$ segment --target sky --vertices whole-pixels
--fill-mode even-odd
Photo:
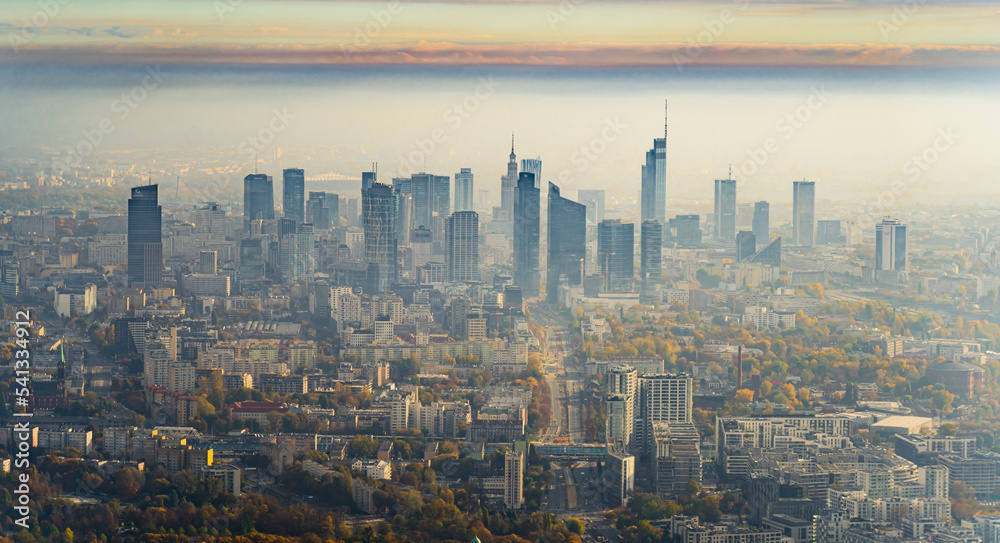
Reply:
[[[423,170],[447,175],[472,166],[479,187],[498,197],[513,131],[518,158],[542,157],[544,180],[558,183],[569,196],[578,188],[605,188],[625,200],[636,197],[643,154],[664,131],[664,101],[668,101],[668,196],[679,201],[712,199],[711,180],[731,175],[740,182],[740,200],[789,200],[792,179],[818,180],[818,197],[868,202],[891,196],[898,205],[960,197],[976,199],[998,195],[1000,103],[1000,6],[997,2],[816,0],[811,2],[555,1],[354,2],[270,0],[0,1],[0,157],[37,152],[70,155],[95,130],[103,130],[90,159],[132,149],[217,160],[220,152],[237,172],[257,165],[277,175],[281,167],[304,166],[309,177],[354,177],[377,160],[381,179]]]

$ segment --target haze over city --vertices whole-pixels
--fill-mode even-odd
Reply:
[[[0,1],[0,543],[1000,543],[1000,152],[1000,6],[986,0],[792,0],[712,2],[685,0],[444,0],[433,2],[295,0]]]

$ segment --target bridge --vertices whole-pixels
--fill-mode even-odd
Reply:
[[[531,445],[537,453],[543,456],[548,456],[570,458],[594,458],[606,456],[606,445],[602,444],[551,443],[532,443]]]

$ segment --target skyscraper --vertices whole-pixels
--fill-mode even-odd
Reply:
[[[766,201],[759,201],[754,204],[754,210],[752,222],[752,230],[758,245],[766,245],[769,241],[769,203]]]
[[[546,284],[546,297],[551,304],[558,301],[559,285],[565,283],[571,285],[581,285],[584,273],[583,264],[586,254],[586,206],[562,197],[558,186],[550,182],[548,186],[548,250]]]
[[[368,172],[362,172],[362,190],[369,188],[373,183],[377,182],[377,172],[373,166],[373,170]]]
[[[128,201],[128,227],[127,242],[128,282],[130,287],[139,288],[145,285],[157,285],[162,281],[163,271],[162,232],[161,224],[163,211],[158,203],[158,185],[153,185],[135,187],[131,189],[131,197]]]
[[[645,162],[641,168],[640,203],[640,216],[641,220],[655,220],[656,210],[656,187],[655,183],[656,161],[655,148],[645,152]]]
[[[455,211],[474,211],[474,177],[471,168],[461,168],[460,172],[455,174]]]
[[[309,198],[306,203],[306,214],[305,221],[313,225],[316,230],[330,230],[331,228],[339,226],[339,195],[335,193],[318,192],[310,191]]]
[[[803,181],[795,181],[793,185],[793,245],[813,247],[814,239],[815,211],[815,182]]]
[[[736,232],[736,181],[731,179],[724,180],[715,180],[714,218],[715,224],[715,234],[714,238],[717,240],[735,240]]]
[[[397,202],[397,238],[399,246],[407,246],[410,242],[410,234],[412,219],[413,200],[412,195],[408,193],[405,194],[396,192]]]
[[[633,288],[634,270],[634,225],[630,223],[622,223],[620,219],[602,221],[598,226],[598,251],[601,274],[604,279],[604,289],[608,292],[631,292]]]
[[[285,217],[291,218],[300,224],[305,222],[305,182],[303,169],[283,169],[283,212]]]
[[[432,231],[435,244],[442,245],[444,241],[444,223],[450,213],[450,178],[446,176],[439,176],[423,173],[412,175],[410,188],[413,200],[411,214],[411,227],[415,229],[423,225]]]
[[[906,226],[896,219],[884,218],[881,223],[876,224],[875,239],[875,280],[896,278],[899,272],[905,272],[907,268],[907,249]]]
[[[659,222],[652,220],[642,221],[640,236],[640,277],[642,281],[642,289],[641,298],[647,302],[655,299],[655,294],[661,278],[662,260],[662,244],[663,228]]]
[[[536,188],[540,189],[540,185],[542,182],[541,170],[542,166],[542,161],[540,157],[532,159],[522,159],[521,164],[521,171],[526,172],[533,173],[535,176]]]
[[[273,181],[271,177],[264,174],[248,174],[244,180],[244,216],[246,222],[261,220],[269,220],[275,218],[274,208]]]
[[[605,190],[586,190],[580,189],[577,194],[577,201],[587,207],[587,221],[591,224],[598,224],[605,219]]]
[[[375,182],[369,188],[362,191],[362,220],[364,228],[365,257],[368,263],[368,286],[375,292],[385,292],[397,279],[397,204],[393,186]],[[374,273],[375,277],[370,276]]]
[[[502,216],[493,218],[502,218],[506,220],[511,220],[514,216],[515,211],[514,208],[517,197],[515,193],[519,181],[516,157],[514,150],[514,141],[512,133],[511,147],[511,151],[507,168],[507,173],[501,178],[501,202],[500,211]]]
[[[736,244],[736,255],[735,262],[739,263],[744,262],[755,254],[757,245],[755,234],[751,231],[741,231],[737,233],[735,242]]]
[[[448,220],[446,243],[446,247],[448,270],[448,280],[456,282],[476,282],[480,281],[479,266],[479,220],[478,213],[471,211],[457,211],[450,216]]]
[[[538,296],[540,285],[539,258],[540,244],[540,191],[535,185],[534,175],[528,172],[522,172],[518,179],[515,192],[516,203],[513,207],[514,215],[513,243],[514,271],[514,284],[520,287],[525,298]]]
[[[666,139],[667,135],[666,108],[665,103],[664,138],[656,138],[653,142],[653,148],[645,154],[645,164],[642,169],[641,192],[640,196],[641,220],[655,219],[662,224],[666,224]]]
[[[260,239],[242,239],[240,245],[239,254],[240,258],[239,273],[240,281],[253,281],[262,280],[265,275],[265,262],[263,246]]]
[[[679,246],[688,247],[695,247],[701,244],[702,240],[702,233],[700,227],[700,215],[678,215],[674,218],[670,219],[668,226],[673,232],[674,239]]]

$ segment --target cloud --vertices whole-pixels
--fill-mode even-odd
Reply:
[[[992,68],[1000,66],[1000,47],[983,45],[815,44],[721,43],[698,47],[685,43],[572,42],[554,43],[468,43],[420,41],[404,44],[326,45],[136,45],[109,43],[81,46],[33,45],[18,52],[0,51],[0,63],[75,63],[117,66],[152,64],[199,66],[285,65],[310,66],[366,65],[371,66],[479,66],[610,67],[740,66],[745,67],[911,67]]]

